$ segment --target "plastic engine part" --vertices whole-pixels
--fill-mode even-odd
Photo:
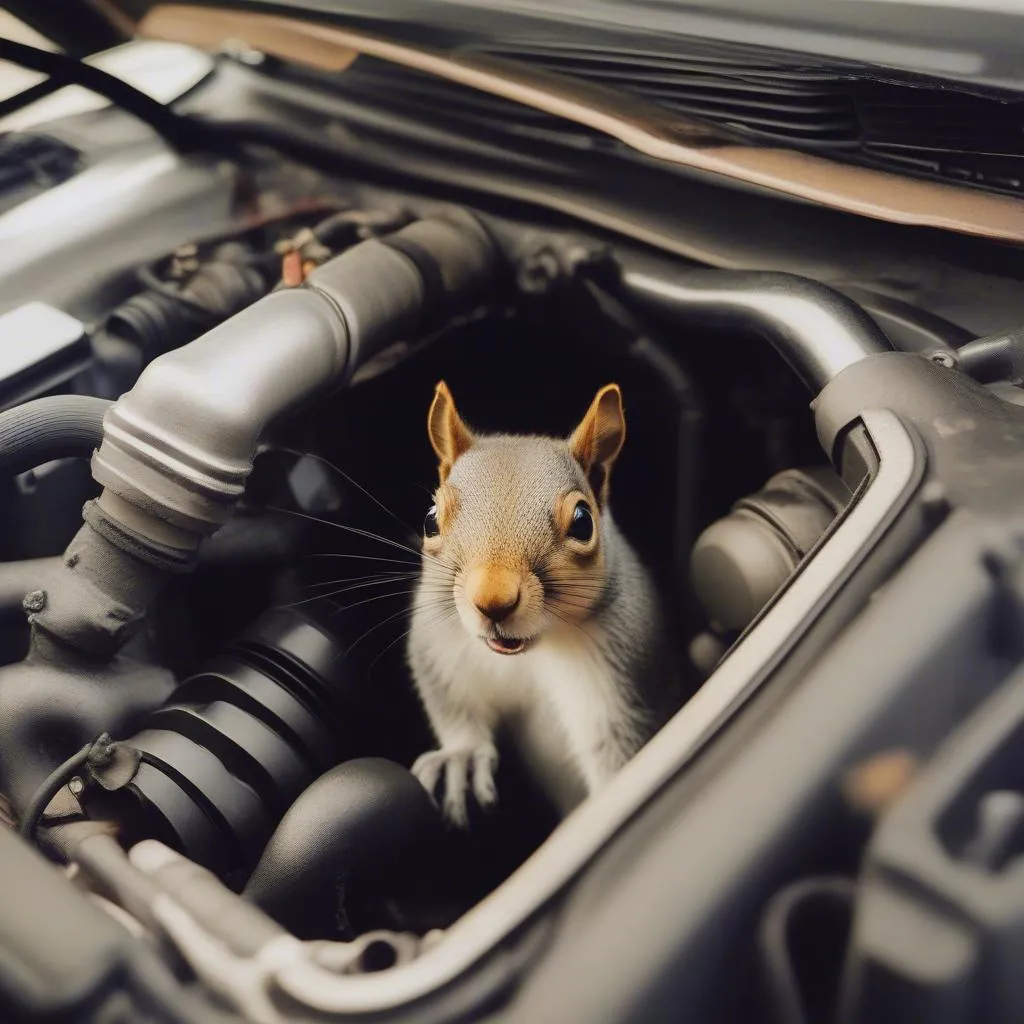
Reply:
[[[354,740],[343,723],[353,720],[351,684],[338,642],[312,618],[293,609],[274,609],[261,617],[245,635],[176,689],[168,702],[150,716],[143,729],[126,742],[141,751],[140,767],[128,787],[115,793],[92,793],[89,811],[118,821],[128,838],[157,838],[231,882],[246,877],[278,823],[298,796],[315,779],[345,757],[353,756]]]

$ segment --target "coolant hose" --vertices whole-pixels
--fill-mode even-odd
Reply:
[[[71,457],[90,457],[103,440],[103,417],[113,403],[104,399],[75,395],[55,395],[41,398],[19,405],[0,413],[0,473],[16,475],[53,460]]]
[[[619,259],[622,287],[632,299],[705,329],[709,327],[752,330],[767,339],[816,396],[841,371],[867,357],[892,350],[891,344],[874,320],[859,305],[826,285],[801,276],[779,272],[705,270],[682,267],[666,275],[662,264],[639,256],[628,255]]]

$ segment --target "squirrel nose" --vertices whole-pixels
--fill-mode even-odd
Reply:
[[[501,622],[510,616],[518,606],[520,601],[520,580],[518,574],[510,570],[494,567],[485,567],[470,574],[467,589],[474,605],[481,614],[493,622]]]
[[[494,622],[502,622],[515,610],[519,603],[520,597],[518,589],[512,598],[492,599],[482,601],[478,599],[474,602],[477,609],[486,617]]]

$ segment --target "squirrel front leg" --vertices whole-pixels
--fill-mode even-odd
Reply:
[[[411,661],[415,682],[439,747],[420,756],[413,765],[411,770],[434,800],[438,801],[446,819],[459,828],[467,828],[469,819],[468,798],[471,793],[479,808],[488,809],[497,802],[497,793],[494,777],[499,761],[491,725],[453,699],[449,682],[425,660],[413,657]]]

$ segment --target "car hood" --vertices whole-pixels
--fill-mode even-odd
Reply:
[[[397,38],[449,48],[470,44],[548,41],[583,49],[593,46],[636,46],[641,57],[653,52],[672,52],[673,41],[683,37],[706,39],[914,73],[984,86],[1024,90],[1024,67],[1018,57],[1024,9],[1016,0],[839,0],[825,5],[818,0],[715,0],[696,3],[679,0],[417,0],[378,0],[370,6],[359,0],[250,0],[229,6],[268,13],[300,12],[326,20],[337,19]],[[56,35],[69,34],[71,22],[80,18],[79,31],[101,11],[122,35],[131,31],[131,25],[159,4],[151,0],[70,0],[41,6],[30,0],[7,4],[29,22]]]

